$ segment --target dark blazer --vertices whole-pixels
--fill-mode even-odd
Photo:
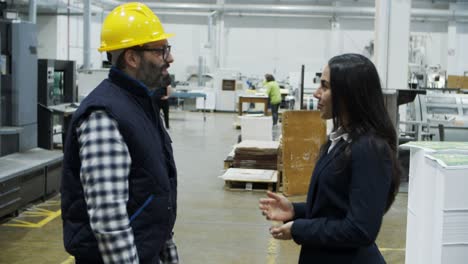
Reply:
[[[370,135],[364,135],[351,144],[341,140],[332,150],[329,154],[323,153],[317,162],[313,173],[308,193],[307,202],[294,204],[295,216],[291,231],[294,241],[302,246],[300,256],[299,263],[303,264],[308,263],[345,264],[349,263],[364,264],[379,264],[385,262],[375,242],[380,228],[387,203],[387,199],[391,185],[392,163],[389,149],[383,140]],[[351,151],[351,160],[344,166],[342,161],[346,150]]]

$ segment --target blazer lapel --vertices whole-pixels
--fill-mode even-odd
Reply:
[[[326,154],[324,158],[323,156],[323,161],[318,164],[317,163],[318,167],[316,167],[314,171],[315,171],[314,175],[319,176],[323,169],[327,167],[327,166],[336,156],[340,154],[343,149],[347,144],[347,142],[343,140],[340,140],[335,146],[330,153]]]
[[[309,188],[308,197],[307,201],[308,199],[309,206],[312,206],[316,194],[315,190],[318,183],[318,178],[320,177],[321,173],[337,155],[339,155],[347,144],[347,142],[343,140],[340,140],[335,146],[330,153],[326,154],[323,155],[317,162],[312,175],[312,179]]]

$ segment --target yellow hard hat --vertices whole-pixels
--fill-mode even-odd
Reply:
[[[174,36],[174,34],[166,34],[159,19],[147,5],[141,3],[133,2],[123,4],[117,7],[106,17],[102,26],[101,35],[101,45],[98,50],[101,52],[122,49],[151,42],[162,40]]]

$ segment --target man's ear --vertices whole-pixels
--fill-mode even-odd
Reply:
[[[130,67],[135,69],[135,68],[139,67],[141,60],[141,58],[139,54],[133,50],[129,49],[131,50],[127,50],[127,51],[124,55],[125,60],[127,65]]]

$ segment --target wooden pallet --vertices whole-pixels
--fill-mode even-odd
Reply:
[[[228,168],[224,175],[219,177],[224,179],[225,183],[225,189],[230,190],[237,190],[260,191],[264,191],[268,190],[275,191],[277,182],[277,171],[275,170],[244,169],[236,168]]]
[[[238,181],[226,180],[225,183],[225,189],[232,191],[268,191],[266,190],[272,191],[276,191],[276,183],[262,182],[250,182]]]
[[[233,167],[233,158],[232,156],[228,156],[224,161],[224,169],[228,169]]]

